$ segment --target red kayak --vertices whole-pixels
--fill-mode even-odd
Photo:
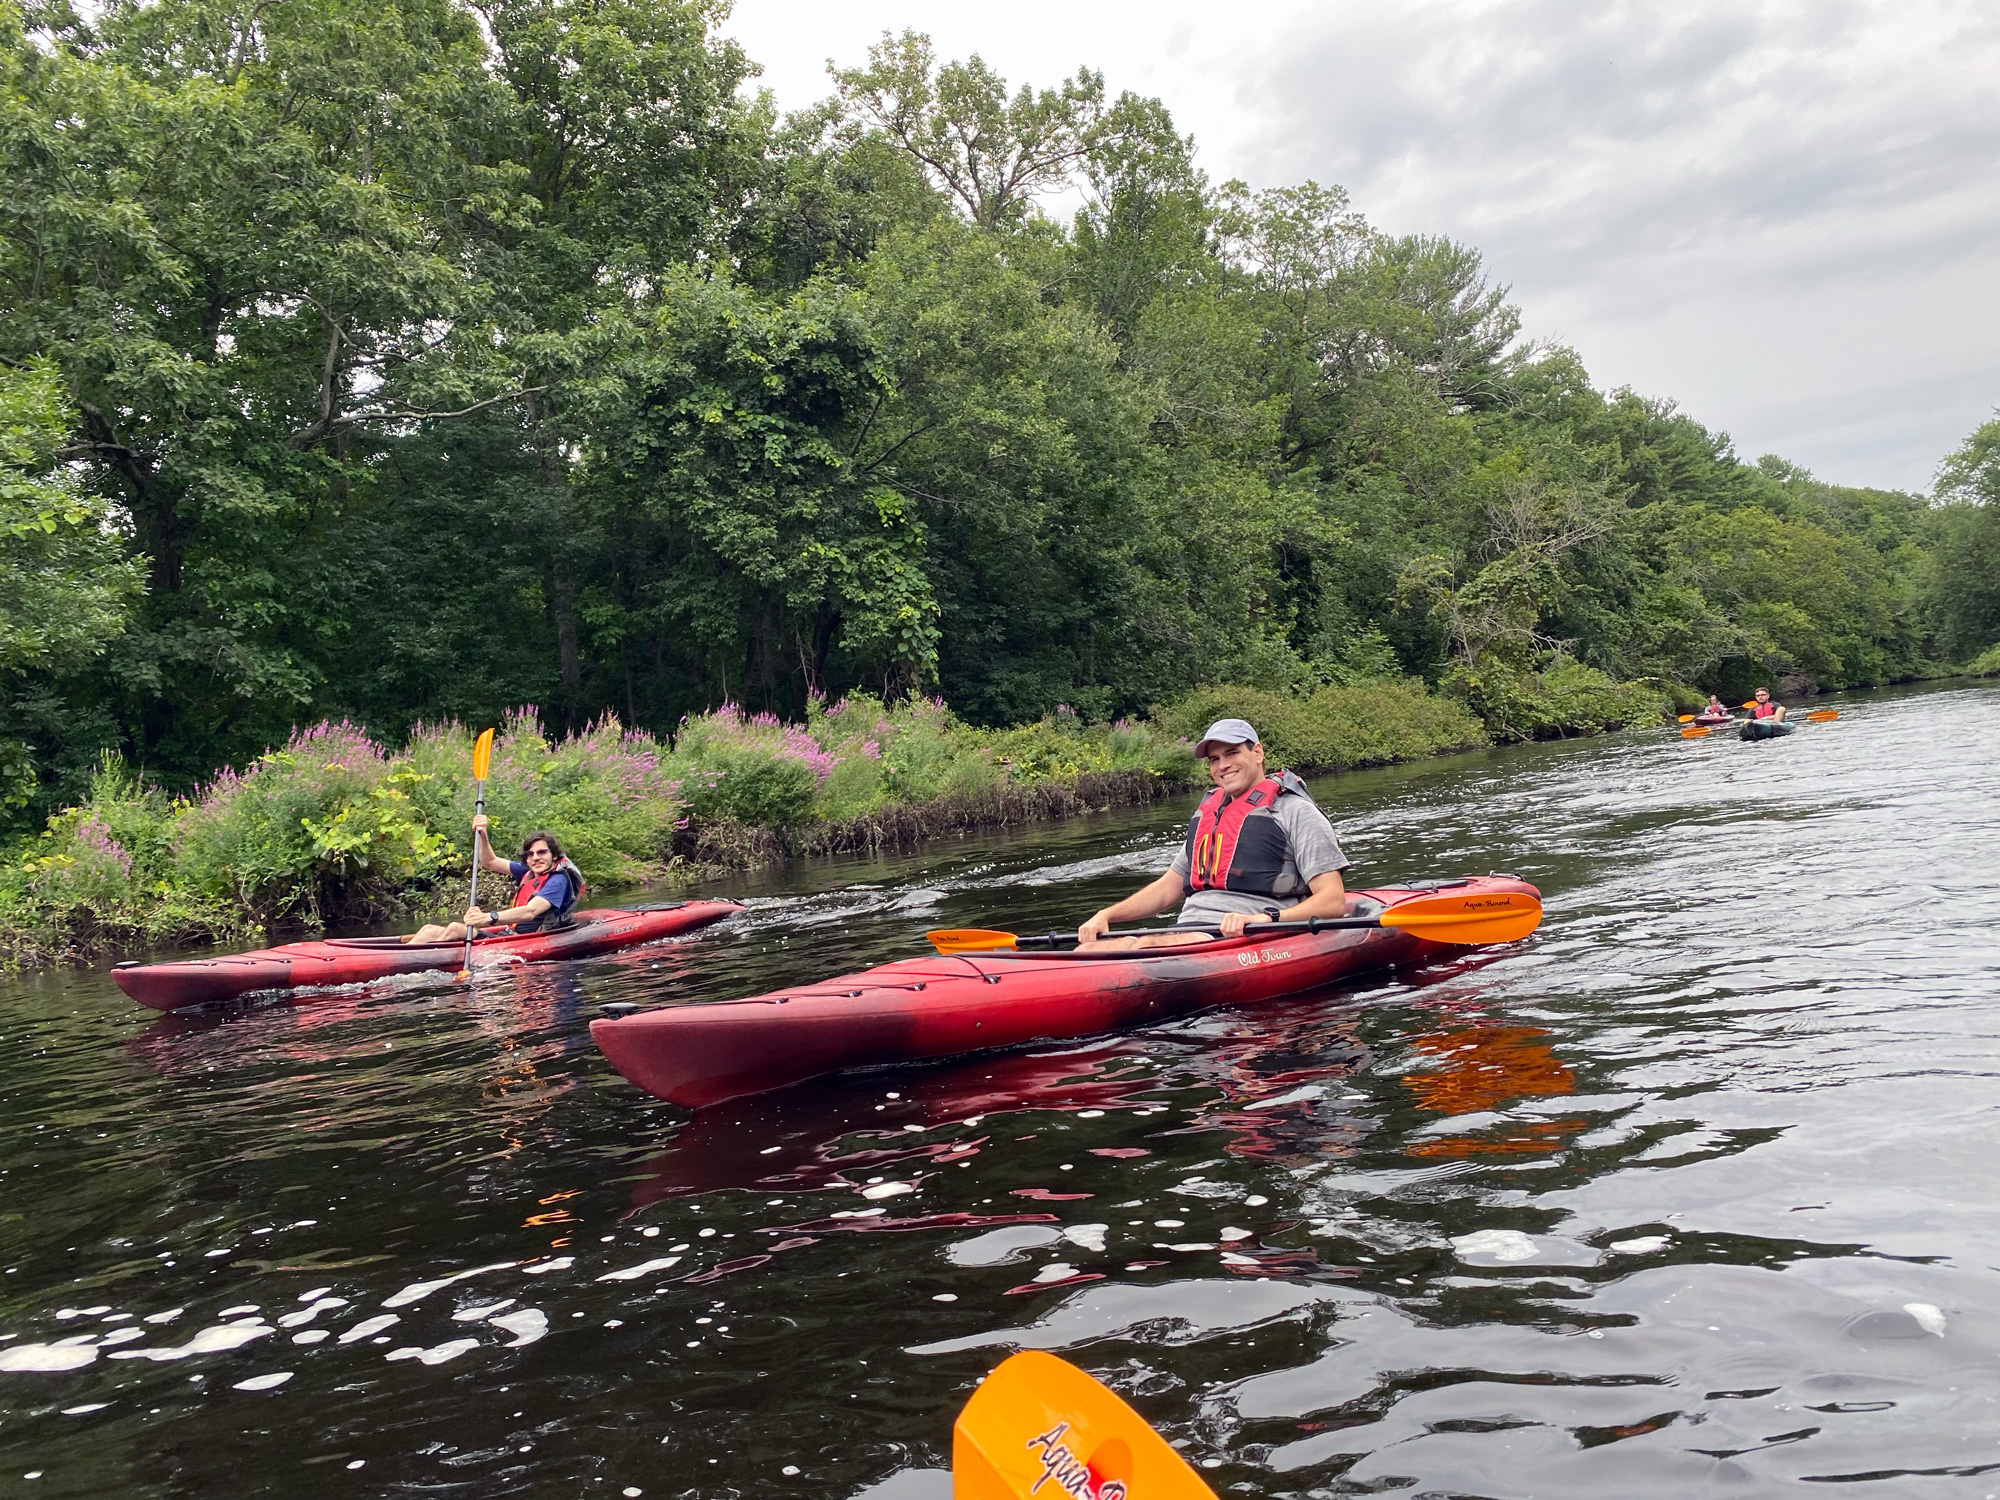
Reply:
[[[127,963],[114,966],[112,978],[132,999],[164,1011],[261,991],[349,985],[407,973],[460,969],[465,957],[463,941],[407,945],[396,937],[306,941],[236,955],[153,964]],[[558,931],[482,938],[472,944],[473,967],[591,957],[703,927],[743,910],[739,902],[702,899],[630,909],[599,909],[576,912],[573,924]]]
[[[856,974],[737,1001],[665,1007],[591,1022],[592,1037],[616,1069],[640,1089],[674,1104],[699,1107],[850,1068],[935,1058],[1041,1040],[1079,1038],[1215,1007],[1240,1005],[1297,993],[1366,972],[1419,963],[1467,950],[1388,926],[1229,939],[1172,948],[1098,954],[1009,950],[901,960]],[[1470,907],[1505,907],[1507,896],[1538,898],[1536,888],[1513,877],[1495,876],[1354,893],[1385,908],[1448,887]]]

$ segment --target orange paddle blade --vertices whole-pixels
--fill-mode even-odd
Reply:
[[[1805,717],[1808,722],[1827,722],[1837,720],[1840,716],[1837,711],[1829,710],[1809,712]]]
[[[1396,927],[1438,942],[1479,945],[1513,941],[1526,937],[1539,926],[1543,912],[1539,899],[1526,893],[1508,892],[1453,893],[1442,892],[1399,902],[1384,909],[1377,918],[1382,926]]]
[[[1042,1351],[1025,1351],[1006,1360],[988,1376],[960,1413],[953,1435],[953,1498],[959,1500],[1110,1500],[1215,1500],[1214,1493],[1151,1426],[1114,1393],[1077,1367]]]
[[[475,742],[472,759],[472,774],[475,781],[483,782],[488,778],[495,730],[488,728],[480,733]]]
[[[1695,726],[1681,730],[1681,737],[1686,738],[1702,737],[1710,734],[1711,728],[1707,726]]]
[[[1684,724],[1692,721],[1695,715],[1691,714],[1678,715],[1677,721]]]
[[[1012,949],[1016,946],[1016,935],[1008,932],[980,929],[944,929],[928,931],[925,935],[934,945],[939,953],[945,955]]]

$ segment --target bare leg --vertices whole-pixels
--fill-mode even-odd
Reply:
[[[1080,945],[1076,951],[1096,953],[1188,945],[1216,941],[1216,934],[1199,930],[1185,931],[1166,930],[1158,933],[1126,937],[1101,939],[1088,945]]]
[[[410,944],[422,944],[446,941],[462,941],[467,933],[462,922],[453,922],[445,925],[427,924],[414,933],[405,937],[403,941]]]

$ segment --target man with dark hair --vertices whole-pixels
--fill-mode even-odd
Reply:
[[[510,926],[515,933],[555,930],[571,924],[569,914],[585,890],[582,874],[553,834],[538,829],[523,839],[520,861],[501,860],[493,851],[487,837],[488,819],[482,814],[473,820],[476,858],[481,869],[519,882],[512,905],[489,913],[476,906],[469,907],[462,920],[444,925],[428,924],[404,941],[415,943],[464,940],[468,930]]]
[[[1343,916],[1347,900],[1341,873],[1348,865],[1332,827],[1295,773],[1266,771],[1265,751],[1250,723],[1227,718],[1212,725],[1194,749],[1206,761],[1215,787],[1190,820],[1186,839],[1166,872],[1138,892],[1096,913],[1078,929],[1079,946],[1098,949],[1172,945],[1212,941],[1210,931],[1162,932],[1120,939],[1102,937],[1110,926],[1158,915],[1181,903],[1180,925],[1218,930],[1229,938],[1260,922]]]
[[[1781,724],[1787,721],[1788,712],[1784,704],[1773,703],[1769,688],[1759,687],[1755,691],[1750,709],[1750,715],[1753,720],[1773,719]]]

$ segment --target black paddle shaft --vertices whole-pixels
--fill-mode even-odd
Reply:
[[[1379,916],[1316,918],[1284,922],[1260,922],[1246,929],[1244,936],[1264,936],[1379,927],[1383,925]],[[1107,930],[1105,937],[1130,937],[1179,932],[1221,935],[1220,927],[1188,924],[1163,927]],[[1074,933],[1051,933],[1043,935],[1023,935],[1016,939],[1016,948],[1076,946],[1077,940]]]

